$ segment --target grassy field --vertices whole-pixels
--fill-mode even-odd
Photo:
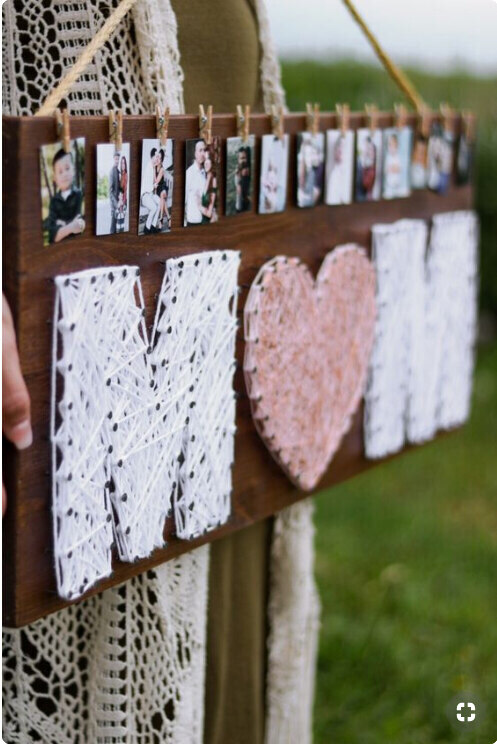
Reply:
[[[475,383],[473,414],[468,427],[316,497],[317,578],[323,606],[314,723],[314,744],[440,744],[448,742],[492,744],[497,738],[497,467],[496,459],[497,383],[497,345],[480,351]],[[415,84],[433,108],[445,99],[455,106],[476,109],[480,119],[477,182],[477,206],[482,223],[482,309],[497,316],[497,80],[477,80],[462,74],[437,77],[409,70]],[[371,100],[388,110],[400,96],[381,69],[346,62],[327,65],[294,62],[284,64],[283,75],[290,109],[302,110],[307,100],[320,100],[323,109],[334,108],[335,102],[347,100],[353,108],[360,108]],[[445,709],[461,690],[471,690],[486,707],[486,717],[474,734],[459,731],[450,723]]]
[[[317,577],[323,606],[315,713],[315,744],[384,744],[421,744],[449,742],[489,743],[497,740],[497,473],[495,444],[497,411],[497,346],[481,351],[476,375],[472,419],[467,427],[320,495],[316,500],[317,548]],[[459,733],[450,725],[445,710],[455,693],[471,689],[486,706],[486,720],[473,738]]]

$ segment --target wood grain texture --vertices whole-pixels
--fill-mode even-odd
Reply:
[[[452,188],[445,198],[422,190],[410,198],[346,206],[299,209],[295,206],[295,138],[291,138],[287,210],[281,214],[257,216],[255,212],[224,218],[224,161],[221,170],[218,224],[183,229],[184,140],[198,136],[198,117],[191,116],[170,117],[169,136],[176,139],[172,233],[137,237],[141,139],[155,137],[155,116],[124,117],[123,140],[131,143],[130,233],[95,238],[95,178],[96,144],[108,141],[107,117],[71,117],[71,136],[86,136],[86,233],[56,245],[43,247],[40,202],[39,147],[54,140],[54,120],[4,117],[4,206],[4,289],[14,315],[22,365],[32,402],[34,445],[21,454],[8,444],[4,445],[5,478],[9,502],[4,524],[4,624],[18,627],[66,606],[56,593],[51,516],[49,417],[52,321],[55,275],[104,265],[139,264],[150,326],[152,319],[166,258],[212,249],[241,250],[240,284],[250,284],[261,264],[278,253],[302,258],[315,275],[325,254],[338,245],[353,241],[369,249],[371,225],[404,217],[429,218],[435,213],[472,207],[472,188]],[[227,524],[199,540],[188,542],[175,539],[173,522],[165,524],[166,547],[134,565],[114,560],[114,574],[87,594],[99,592],[180,554],[264,518],[308,495],[296,490],[274,462],[258,436],[251,420],[249,403],[245,396],[241,369],[235,376],[235,386],[242,396],[238,402],[232,519]],[[363,456],[362,414],[360,410],[349,433],[318,488],[336,484],[374,465]],[[218,115],[213,119],[213,134],[225,138],[236,134],[235,115]],[[284,129],[292,135],[305,128],[305,114],[287,115]],[[258,115],[251,118],[251,132],[260,135],[271,131],[269,117]],[[321,114],[321,131],[336,125],[334,114]],[[363,114],[351,114],[352,128],[367,125]],[[259,141],[257,142],[254,204],[257,204]],[[380,113],[379,126],[391,125],[393,116]],[[240,333],[236,358],[243,360],[243,341]],[[246,294],[241,293],[241,311]]]

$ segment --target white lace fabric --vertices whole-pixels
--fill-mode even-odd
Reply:
[[[204,546],[134,579],[25,627],[19,631],[5,630],[3,652],[4,676],[3,735],[9,744],[189,744],[202,742],[206,631],[205,612],[207,598],[209,550]]]
[[[203,737],[205,657],[209,549],[207,545],[104,592],[18,630],[4,629],[3,734],[8,744],[200,744]],[[299,659],[272,651],[274,641],[269,641],[266,744],[280,744],[278,731],[287,731],[289,744],[310,742],[313,680],[317,645],[316,599],[313,571],[312,503],[310,499],[275,517],[275,538],[279,547],[273,553],[269,621],[280,637],[277,647],[287,650],[297,636]],[[183,78],[177,40],[176,19],[169,0],[140,0],[74,87],[67,101],[71,114],[105,115],[110,108],[121,108],[125,114],[153,113],[157,104],[170,107],[172,113],[184,113]],[[6,0],[2,6],[3,113],[14,115],[33,115],[120,0],[55,0],[48,5],[44,0]],[[276,51],[272,41],[264,0],[256,0],[262,54],[261,73],[265,107],[285,104]],[[294,727],[289,732],[287,710],[293,705],[302,670],[306,670],[308,685],[293,713]],[[298,586],[305,584],[307,592],[293,591],[295,577],[293,560],[277,561],[282,554],[308,557],[299,564]],[[21,50],[33,51],[28,57]]]

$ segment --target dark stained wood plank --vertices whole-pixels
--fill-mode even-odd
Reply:
[[[54,122],[48,118],[4,118],[4,288],[14,314],[22,365],[32,400],[34,443],[31,449],[18,454],[7,442],[4,448],[5,477],[10,501],[4,523],[4,624],[18,627],[68,605],[56,594],[51,515],[49,414],[52,322],[55,275],[103,265],[139,264],[150,324],[153,317],[156,294],[160,287],[166,258],[213,249],[241,250],[240,284],[250,284],[261,264],[277,254],[299,255],[315,274],[325,254],[337,245],[352,241],[369,247],[371,225],[404,217],[430,218],[435,213],[472,207],[472,189],[453,187],[445,198],[423,190],[408,199],[302,210],[295,207],[295,143],[292,137],[287,210],[278,215],[257,215],[258,176],[256,163],[254,212],[224,219],[224,174],[219,202],[220,220],[214,225],[183,229],[184,140],[198,135],[198,119],[191,116],[171,117],[169,132],[176,142],[172,233],[137,237],[141,139],[155,136],[155,116],[124,117],[124,141],[131,141],[130,233],[95,238],[95,144],[107,141],[107,117],[75,117],[71,119],[72,136],[86,136],[86,231],[82,236],[46,248],[42,244],[38,159],[40,146],[54,140]],[[94,594],[189,550],[262,519],[306,496],[289,483],[261,442],[252,423],[248,400],[242,396],[238,402],[232,516],[229,523],[200,539],[188,542],[175,539],[172,519],[166,525],[167,546],[146,559],[131,565],[114,560],[114,574],[85,595]],[[338,483],[375,465],[363,456],[362,411],[358,412],[350,431],[317,490]],[[214,116],[213,133],[225,138],[237,134],[233,115]],[[286,116],[285,127],[292,135],[306,127],[304,114]],[[268,116],[252,116],[251,130],[258,135],[271,131]],[[336,125],[334,114],[321,115],[321,130]],[[367,124],[361,113],[350,116],[353,128]],[[235,376],[235,388],[244,396],[242,371]],[[392,115],[381,114],[380,126],[392,124]],[[237,342],[237,359],[243,360],[243,338]],[[247,292],[240,297],[242,309]]]

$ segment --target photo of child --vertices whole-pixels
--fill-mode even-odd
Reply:
[[[311,207],[321,202],[323,198],[324,180],[325,138],[324,133],[319,132],[315,134],[308,132],[297,133],[297,207]]]
[[[262,137],[261,173],[259,201],[259,213],[264,214],[280,212],[284,211],[286,205],[289,150],[289,135],[285,133],[281,139],[270,133]]]
[[[84,178],[85,138],[78,138],[70,142],[70,149],[67,153],[60,143],[46,145],[40,148],[41,197],[42,207],[43,245],[57,243],[68,237],[83,233],[85,227],[84,212]]]
[[[214,137],[209,145],[202,139],[186,140],[186,146],[185,203],[184,226],[195,226],[214,223],[218,220],[217,204],[218,196],[218,175],[220,167],[220,138]]]
[[[383,198],[388,199],[407,197],[411,194],[410,177],[410,171],[412,140],[412,130],[409,126],[400,128],[388,128],[384,130],[383,139]]]
[[[434,122],[432,128],[428,144],[428,158],[427,181],[429,189],[439,194],[446,194],[449,189],[453,165],[453,157],[454,141],[452,133],[444,129],[439,122]]]
[[[96,217],[96,235],[103,235],[114,234],[129,231],[129,178],[130,146],[128,142],[122,145],[120,152],[116,150],[114,144],[97,144],[97,194]]]
[[[354,132],[350,130],[343,132],[337,129],[327,131],[326,180],[326,193],[325,202],[329,205],[348,204],[352,203],[353,193],[354,159]]]
[[[239,137],[232,137],[227,139],[226,186],[226,215],[234,215],[252,210],[254,185],[252,175],[255,150],[255,135],[250,135],[246,143]]]
[[[357,131],[356,148],[356,180],[355,195],[356,201],[378,201],[381,197],[381,177],[382,155],[382,131],[377,129],[373,130],[365,128],[361,128]]]
[[[171,222],[174,175],[173,171],[174,159],[174,140],[168,138],[163,146],[158,139],[143,139],[142,144],[142,154],[138,230],[138,235],[144,235],[161,232],[165,233],[171,231]]]

